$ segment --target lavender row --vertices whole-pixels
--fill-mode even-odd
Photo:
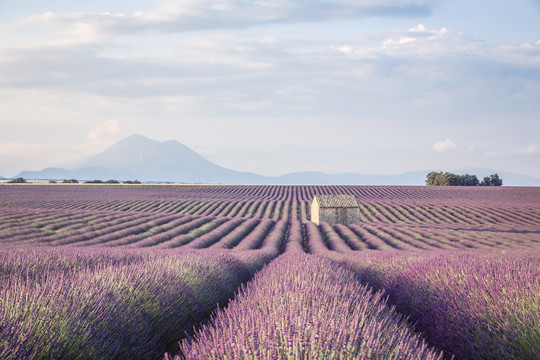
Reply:
[[[518,203],[538,204],[538,188],[526,188],[504,187],[496,188],[401,186],[369,186],[347,185],[298,185],[294,186],[278,185],[227,185],[223,186],[193,185],[172,186],[162,185],[120,186],[100,186],[84,185],[72,186],[52,185],[33,186],[1,185],[0,194],[5,191],[18,194],[8,198],[5,203],[22,206],[32,204],[24,195],[28,190],[46,200],[50,204],[67,204],[71,200],[74,204],[79,199],[84,200],[93,200],[92,204],[108,204],[117,208],[140,209],[138,200],[172,201],[178,198],[210,201],[255,199],[267,201],[271,200],[282,201],[309,201],[316,195],[348,194],[356,197],[364,202],[371,201],[377,202],[388,200],[406,202],[416,202],[421,201],[433,203],[441,201],[467,203],[480,201],[487,204]],[[127,198],[132,199],[130,203],[120,201]]]
[[[238,243],[254,230],[254,229],[261,221],[257,219],[249,219],[230,233],[218,240],[218,241],[209,247],[214,248],[229,249],[238,245]]]
[[[419,223],[441,224],[490,225],[498,224],[530,226],[539,224],[540,213],[535,212],[536,207],[514,208],[514,204],[491,206],[485,206],[480,203],[473,206],[465,206],[461,204],[454,204],[448,205],[443,203],[435,206],[430,205],[393,203],[389,204],[365,203],[359,199],[360,221],[367,223],[406,223],[410,224]],[[211,207],[205,200],[176,201],[180,203],[190,204],[185,206],[169,208],[153,201],[149,202],[149,206],[144,212],[153,213],[194,215],[198,216],[271,218],[277,220],[295,217],[303,222],[308,221],[310,216],[310,201],[299,202],[295,201],[288,202],[271,200],[266,201],[254,200],[236,200],[232,199],[215,202]],[[112,209],[103,208],[98,211],[112,211]],[[208,210],[204,211],[198,210],[201,206]],[[294,211],[295,205],[301,212]],[[139,201],[146,204],[146,201]]]
[[[211,231],[203,235],[198,237],[186,245],[187,248],[192,248],[196,249],[207,248],[211,246],[229,234],[240,226],[244,223],[244,219],[232,219],[231,221],[227,221]]]
[[[305,233],[306,251],[317,255],[322,252],[333,251],[340,253],[352,251],[373,250],[387,251],[392,250],[428,250],[432,251],[445,250],[472,250],[505,249],[540,249],[540,228],[489,228],[481,227],[477,228],[429,227],[402,226],[382,224],[376,225],[368,224],[343,226],[338,224],[334,226],[324,223],[318,226],[311,222],[306,222],[303,227]],[[295,231],[298,239],[301,228]]]
[[[352,270],[366,283],[389,294],[389,303],[396,305],[400,312],[409,315],[419,330],[424,332],[428,341],[441,347],[449,354],[453,354],[460,359],[538,359],[540,349],[540,250],[494,251],[486,252],[482,251],[466,252],[445,251],[431,252],[368,252],[342,255],[338,260],[346,267]]]
[[[441,359],[442,355],[428,347],[419,336],[412,331],[405,319],[385,303],[383,292],[374,292],[357,280],[353,273],[339,266],[334,262],[316,256],[303,254],[289,254],[279,257],[255,276],[226,309],[217,311],[210,324],[206,325],[191,338],[183,341],[180,346],[185,359],[375,359]],[[166,354],[165,359],[181,359]]]
[[[234,247],[235,250],[239,250],[258,249],[262,246],[265,239],[271,231],[275,228],[276,222],[269,219],[265,219],[260,222],[253,230],[253,231],[243,238],[238,245]]]
[[[258,234],[276,221],[271,219],[219,218],[204,216],[161,215],[150,213],[128,213],[124,216],[106,213],[103,217],[87,214],[55,214],[52,220],[50,214],[31,213],[21,226],[21,221],[11,218],[15,213],[6,211],[7,226],[12,221],[13,227],[0,228],[0,244],[35,244],[84,246],[95,245],[141,247],[175,247],[184,246],[196,248],[212,247],[223,248],[255,249],[259,247],[264,239],[265,234]],[[310,222],[301,223],[297,218],[291,216],[289,220],[278,220],[288,222],[288,238],[286,248],[315,253],[324,248],[333,251],[344,252],[353,250],[358,251],[369,249],[380,250],[442,250],[506,248],[540,248],[540,226],[504,226],[498,225],[469,227],[440,224],[420,225],[373,223],[346,226],[342,225],[331,226],[324,223],[318,226]],[[64,216],[64,222],[54,222],[53,219]],[[299,209],[293,205],[293,210],[301,214]]]
[[[277,227],[275,221],[268,219],[264,220],[254,219],[235,219],[206,217],[145,215],[108,220],[102,219],[98,226],[90,230],[86,225],[74,232],[58,232],[53,235],[37,236],[32,232],[25,234],[25,241],[18,236],[2,240],[3,244],[35,244],[85,246],[107,246],[152,247],[171,248],[184,246],[188,248],[204,248],[208,247],[225,249],[234,248],[240,250],[257,249],[263,246],[266,237]],[[280,235],[280,241],[284,241],[282,231]]]
[[[284,250],[286,252],[304,252],[305,243],[303,229],[302,225],[296,218],[291,218],[289,225],[289,231],[288,229],[287,239]]]
[[[206,250],[186,251],[171,250],[163,251],[93,248],[42,248],[2,247],[0,253],[0,359],[115,359],[119,358],[142,359],[156,358],[209,314],[218,303],[223,304],[232,296],[240,284],[246,281],[276,254],[268,251],[227,252]]]
[[[16,187],[5,185],[0,188],[2,207],[13,209],[52,209],[96,211],[150,213],[221,217],[271,218],[275,221],[295,218],[303,222],[309,221],[310,202],[316,194],[350,194],[356,197],[360,205],[360,220],[365,223],[446,224],[458,224],[470,226],[503,224],[507,225],[540,226],[540,190],[535,188],[465,189],[450,188],[381,186],[377,187],[354,186],[140,186],[128,188],[124,186],[98,188],[94,186],[22,186]]]

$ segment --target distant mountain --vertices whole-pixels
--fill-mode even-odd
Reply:
[[[250,173],[236,171],[224,168],[209,161],[179,142],[173,140],[163,142],[159,142],[140,135],[133,135],[124,139],[102,152],[84,161],[73,169],[69,170],[58,168],[47,168],[41,171],[23,171],[18,176],[28,179],[58,179],[73,178],[83,180],[106,180],[110,179],[125,180],[130,179],[143,181],[201,183],[265,183],[265,177]]]
[[[102,152],[81,162],[71,170],[60,168],[46,168],[40,171],[23,171],[17,177],[28,179],[51,179],[106,180],[110,179],[123,180],[137,180],[150,182],[213,183],[236,184],[328,184],[342,185],[349,184],[374,185],[424,185],[426,176],[429,170],[408,172],[396,175],[366,175],[353,173],[337,174],[328,174],[321,172],[295,172],[276,177],[268,177],[246,172],[240,172],[222,167],[209,161],[184,145],[174,140],[159,142],[140,135],[133,135],[124,139]],[[524,175],[484,169],[462,169],[451,172],[459,174],[471,173],[478,176],[480,180],[491,173],[498,173],[503,180],[503,185],[540,186],[540,179]]]
[[[137,179],[145,181],[178,181],[190,183],[198,182],[207,183],[238,183],[253,182],[258,183],[262,181],[264,177],[250,173],[236,171],[224,168],[209,161],[186,146],[174,140],[160,142],[149,139],[141,135],[133,135],[122,140],[103,152],[85,161],[78,167],[78,171],[89,168],[100,167],[107,169],[113,169],[117,173],[116,177],[124,179]]]

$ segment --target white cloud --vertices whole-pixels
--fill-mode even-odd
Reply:
[[[390,38],[383,41],[383,45],[386,46],[397,45],[401,45],[409,43],[416,41],[416,38],[413,37],[403,36],[396,39]]]
[[[48,12],[43,14],[15,20],[9,23],[0,25],[0,35],[5,34],[7,36],[0,36],[0,46],[6,46],[14,48],[39,48],[47,45],[60,46],[72,46],[76,45],[97,43],[106,39],[106,31],[111,25],[119,22],[116,15],[104,14],[68,13],[62,14]]]
[[[463,59],[487,58],[484,60],[492,62],[496,59],[492,55],[494,50],[487,45],[444,27],[437,29],[428,29],[423,23],[407,30],[395,30],[384,34],[379,37],[362,37],[354,43],[344,43],[330,48],[344,56],[360,60],[388,61],[393,60],[397,62],[401,61],[414,66],[420,62],[424,68],[426,63],[435,66],[440,74],[447,74],[448,70],[443,68],[449,64],[451,59],[455,66],[459,66]]]
[[[465,38],[462,34],[451,31],[445,27],[438,29],[428,29],[423,23],[404,31],[399,30],[388,33],[382,43],[382,49],[386,54],[396,56],[416,56],[420,55],[424,57],[445,57],[457,54],[475,52],[479,45],[471,39]]]
[[[419,24],[416,26],[411,28],[406,31],[396,31],[388,35],[391,37],[389,37],[382,42],[383,46],[402,45],[414,42],[424,39],[432,40],[440,38],[449,32],[448,31],[447,28],[441,28],[440,30],[428,29],[423,24]]]
[[[433,149],[437,152],[443,152],[451,150],[458,148],[458,146],[452,139],[448,138],[443,141],[438,142],[433,145]]]
[[[171,33],[209,29],[235,29],[272,23],[314,22],[361,18],[372,16],[420,16],[428,14],[440,2],[436,0],[393,0],[373,1],[323,0],[315,3],[303,0],[252,1],[248,0],[171,0],[154,9],[147,11],[138,11],[130,15],[122,13],[84,13],[80,12],[68,13],[59,13],[47,12],[43,14],[17,20],[7,25],[0,26],[0,35],[3,31],[10,34],[2,39],[4,43],[17,34],[17,29],[26,35],[27,44],[35,36],[34,46],[40,44],[44,33],[53,37],[55,45],[83,43],[102,40],[105,34],[126,35],[130,36],[143,33]],[[34,35],[28,37],[29,32]]]
[[[431,29],[431,30],[427,28],[424,24],[418,24],[417,26],[413,27],[408,30],[410,32],[424,33],[428,34],[439,35],[448,33],[448,28],[444,27],[439,30]]]
[[[144,13],[139,13],[138,17],[144,19],[149,26],[164,26],[170,29],[186,27],[199,28],[217,28],[230,27],[235,28],[268,23],[280,23],[320,21],[359,18],[375,15],[380,16],[412,16],[425,15],[439,3],[435,0],[384,0],[380,1],[368,0],[360,1],[338,0],[324,0],[313,2],[302,0],[285,0],[263,1],[239,0],[175,0],[167,2],[157,9]]]
[[[528,146],[520,148],[515,152],[518,154],[527,155],[531,155],[540,154],[540,148],[538,145],[534,144],[533,144],[528,145]]]
[[[101,124],[89,131],[88,135],[88,139],[92,142],[97,142],[109,137],[112,135],[117,135],[120,130],[120,125],[118,121],[114,119],[110,119],[102,122]]]

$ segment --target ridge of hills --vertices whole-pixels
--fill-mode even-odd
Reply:
[[[428,171],[414,171],[393,175],[369,175],[353,173],[331,174],[316,171],[296,172],[274,177],[263,176],[249,172],[241,172],[225,168],[210,161],[176,140],[161,142],[136,134],[123,139],[97,155],[80,162],[78,166],[71,169],[49,167],[39,171],[23,171],[16,176],[30,180],[41,179],[51,179],[106,180],[110,179],[125,180],[139,180],[145,182],[215,183],[220,184],[322,184],[343,185],[347,184],[372,185],[423,185]],[[470,168],[452,171],[459,174],[468,173],[477,175],[479,179],[493,173],[498,173],[503,180],[503,185],[528,186],[540,186],[540,179],[525,175],[478,168]]]

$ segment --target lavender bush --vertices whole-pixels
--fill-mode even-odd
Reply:
[[[413,333],[404,318],[385,303],[382,292],[375,293],[359,282],[353,273],[326,259],[311,255],[292,253],[281,256],[256,275],[225,310],[218,310],[210,324],[206,325],[191,338],[182,342],[181,349],[186,359],[404,359],[442,359],[440,354],[428,348],[418,335]],[[172,355],[166,355],[165,359],[173,359]]]
[[[272,259],[272,254],[265,250],[245,252],[170,250],[153,251],[129,249],[17,248],[0,248],[0,359],[115,359],[119,358],[140,359],[156,358],[210,313],[218,303],[223,305],[234,293],[240,284],[248,280],[255,272]]]
[[[234,250],[241,250],[256,249],[260,248],[264,240],[269,233],[275,225],[274,221],[270,219],[264,219],[246,236],[242,239],[238,245],[234,247]]]
[[[425,333],[428,341],[439,346],[449,353],[455,354],[459,359],[539,359],[540,352],[540,250],[512,251],[494,251],[458,252],[450,251],[428,252],[395,252],[387,253],[371,251],[367,254],[344,255],[342,264],[356,272],[362,280],[378,289],[384,289],[389,295],[390,303],[395,304],[400,312],[410,315],[419,330]]]
[[[260,219],[249,219],[243,223],[238,227],[228,234],[220,239],[219,241],[211,245],[210,248],[214,248],[229,249],[234,247],[244,238],[260,223]]]

